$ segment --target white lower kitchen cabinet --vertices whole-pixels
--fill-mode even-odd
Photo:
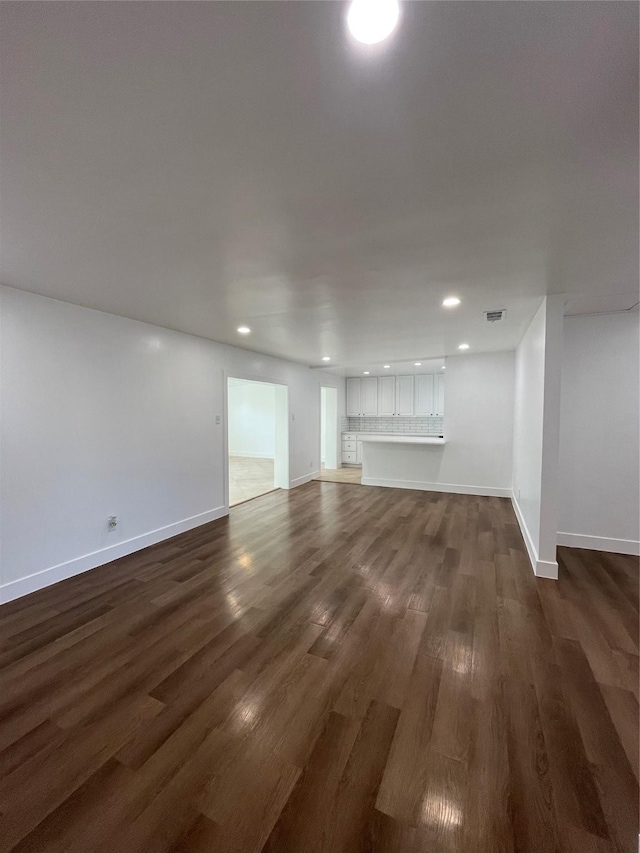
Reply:
[[[362,464],[362,441],[358,439],[357,433],[342,433],[342,451],[341,455],[342,463],[351,464]]]

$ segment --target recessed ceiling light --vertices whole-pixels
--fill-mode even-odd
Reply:
[[[390,365],[386,364],[382,366],[384,367],[382,368],[386,369],[390,369]]]
[[[469,348],[469,344],[465,343],[463,343],[458,346],[458,349],[463,350],[468,350]]]
[[[322,361],[323,361],[327,362],[331,360],[331,357],[327,356],[323,356],[325,357],[322,357]]]
[[[422,366],[422,362],[416,362],[415,361],[414,366]]]
[[[370,373],[370,371],[364,371],[364,375],[369,375]]]
[[[244,335],[244,334],[248,334],[252,331],[251,330],[248,326],[244,326],[244,325],[237,328],[237,332]]]
[[[392,33],[398,22],[400,11],[397,0],[352,0],[347,15],[347,25],[352,35],[356,40],[365,44],[375,44],[384,40]]]
[[[441,370],[442,368],[443,370],[446,369],[446,366],[442,366]]]
[[[448,297],[443,300],[442,305],[444,307],[455,307],[459,305],[461,301],[458,297],[452,296],[453,297]]]

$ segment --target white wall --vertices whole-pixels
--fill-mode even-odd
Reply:
[[[558,544],[638,554],[640,536],[639,461],[639,317],[637,311],[632,313],[565,318],[561,404],[559,469],[560,475],[559,525]]]
[[[321,450],[320,448],[321,463],[325,465],[326,459],[326,394],[326,390],[323,386],[321,389]]]
[[[557,577],[556,545],[557,529],[557,481],[563,304],[559,298],[546,296],[527,330],[516,352],[514,418],[513,497],[514,505],[535,573],[541,576]]]
[[[457,355],[446,359],[444,432],[446,441],[445,446],[375,445],[377,485],[448,491],[484,495],[510,496],[512,481],[513,404],[514,396],[514,352],[509,352]]]
[[[7,600],[110,560],[224,514],[224,386],[226,374],[284,382],[289,386],[290,416],[290,485],[300,485],[319,471],[320,384],[337,386],[342,416],[344,412],[344,379],[285,361],[8,288],[0,288],[0,383],[1,541],[0,595]],[[120,520],[116,531],[107,532],[106,517],[116,514]]]
[[[273,385],[247,381],[230,379],[228,390],[228,438],[230,455],[273,459],[275,455],[275,389]]]
[[[544,356],[546,315],[545,306],[541,305],[526,332],[516,352],[514,418],[513,492],[521,521],[525,523],[529,541],[535,544],[539,542],[541,489],[544,378]]]

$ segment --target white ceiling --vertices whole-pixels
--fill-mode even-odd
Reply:
[[[336,367],[327,367],[323,365],[322,369],[335,374],[350,377],[364,375],[366,370],[372,376],[393,375],[391,376],[405,375],[434,374],[446,369],[446,358],[423,359],[404,361],[372,361]],[[383,367],[388,363],[388,368]]]
[[[404,3],[400,28],[388,43],[370,48],[354,44],[344,31],[344,5],[326,2],[158,3],[2,3],[1,281],[7,285],[315,365],[328,353],[333,367],[410,360],[453,354],[463,339],[476,351],[514,348],[544,293],[567,293],[572,312],[626,309],[638,301],[638,5],[629,2]],[[508,308],[503,324],[486,324],[482,310]],[[439,301],[452,292],[464,299],[459,309],[444,313]],[[244,322],[254,331],[243,339],[234,330]]]

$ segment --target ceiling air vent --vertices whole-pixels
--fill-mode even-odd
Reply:
[[[500,309],[496,310],[487,311],[483,312],[485,318],[487,322],[491,323],[503,320],[506,315],[506,309]]]

